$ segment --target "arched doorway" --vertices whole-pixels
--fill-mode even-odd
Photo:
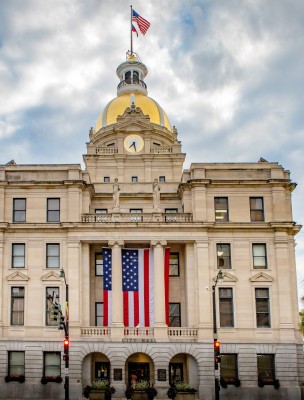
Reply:
[[[141,353],[133,353],[126,361],[125,368],[126,386],[131,386],[131,380],[133,383],[138,382],[146,381],[151,384],[154,383],[154,364],[151,358],[147,354]]]
[[[95,353],[91,353],[86,356],[83,361],[82,368],[82,381],[83,385],[91,385],[92,381],[96,379],[105,379],[110,381],[110,362],[107,356],[102,353],[97,352]]]
[[[173,384],[177,382],[183,382],[188,383],[192,387],[198,389],[199,384],[198,379],[198,369],[197,362],[193,356],[183,353],[175,355],[170,361],[169,366],[169,384]]]

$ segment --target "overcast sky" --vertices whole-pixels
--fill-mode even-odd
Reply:
[[[185,168],[192,162],[257,162],[261,156],[269,161],[279,162],[284,168],[291,171],[291,179],[299,185],[293,193],[294,221],[303,225],[304,193],[304,127],[304,0],[162,0],[17,0],[0,0],[0,165],[13,159],[19,164],[44,163],[81,163],[90,127],[94,126],[99,113],[116,94],[117,83],[116,67],[125,60],[125,53],[130,47],[130,4],[142,16],[151,22],[151,26],[145,36],[134,37],[134,48],[148,68],[149,74],[146,79],[150,97],[154,98],[166,111],[172,124],[176,126],[187,156]],[[296,247],[299,293],[304,295],[304,236],[302,230],[296,237]]]

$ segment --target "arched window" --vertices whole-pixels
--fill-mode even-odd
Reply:
[[[131,84],[131,71],[127,71],[125,74],[125,81],[127,84]]]

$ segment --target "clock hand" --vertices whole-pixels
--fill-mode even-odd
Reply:
[[[136,147],[135,142],[131,142],[133,143],[128,147],[131,148],[133,146],[136,152]]]

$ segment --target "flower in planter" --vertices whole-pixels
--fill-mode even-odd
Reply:
[[[47,384],[48,382],[52,382],[61,383],[62,381],[62,377],[58,375],[59,376],[46,376],[42,377],[41,382],[43,384]]]
[[[5,377],[5,382],[16,381],[20,383],[26,382],[25,381],[25,376],[23,375],[11,374],[13,375],[9,375]]]
[[[104,379],[95,379],[92,383],[92,389],[96,389],[103,390],[109,389],[110,385],[108,380]]]
[[[230,377],[230,378],[225,377],[221,377],[220,380],[220,384],[223,388],[227,388],[227,385],[233,385],[237,387],[240,387],[241,383],[239,379],[237,378]]]
[[[137,382],[134,389],[136,391],[146,391],[150,386],[149,382],[146,380],[142,380],[138,382]]]
[[[177,392],[195,393],[197,392],[197,390],[191,387],[188,383],[180,382],[176,382],[175,385],[174,385]]]

